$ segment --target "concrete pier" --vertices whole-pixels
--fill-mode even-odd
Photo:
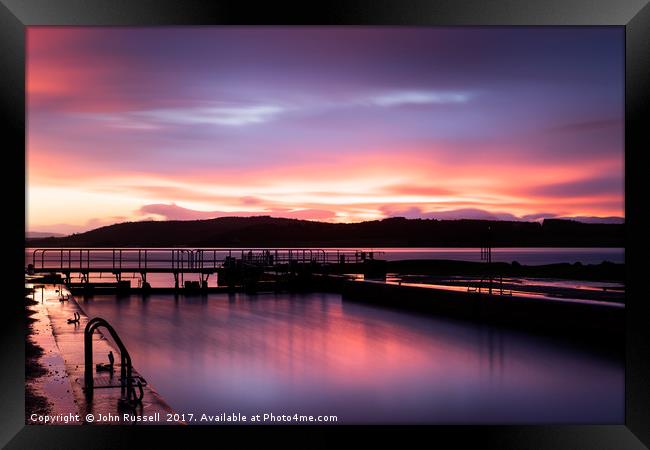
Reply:
[[[598,301],[538,298],[534,296],[502,295],[491,295],[463,290],[450,290],[424,287],[408,286],[368,281],[354,281],[346,280],[341,283],[341,290],[344,300],[361,302],[394,308],[413,310],[451,317],[545,333],[577,336],[586,340],[604,342],[615,345],[624,345],[625,327],[625,305]]]
[[[54,285],[48,285],[44,291],[42,303],[40,289],[34,298],[40,304],[32,306],[37,310],[38,343],[48,356],[50,372],[56,371],[57,378],[63,382],[55,393],[52,380],[44,380],[42,385],[51,387],[39,390],[53,402],[53,414],[68,413],[72,410],[80,416],[80,423],[107,424],[110,416],[110,423],[125,424],[137,423],[146,424],[182,424],[178,421],[167,421],[168,414],[174,414],[174,410],[166,403],[150,384],[144,385],[144,396],[140,405],[128,410],[118,409],[118,402],[120,395],[120,388],[110,388],[94,389],[92,400],[88,400],[83,389],[84,377],[84,329],[89,319],[71,294],[69,301],[60,301]],[[119,379],[120,370],[118,349],[98,331],[93,336],[93,358],[95,362],[107,362],[107,356],[110,350],[116,356],[113,377]],[[67,323],[75,312],[79,313],[81,322],[74,324]],[[93,375],[98,376],[106,373],[97,373],[93,366]],[[133,363],[137,368],[137,360]],[[126,414],[130,419],[124,419]]]

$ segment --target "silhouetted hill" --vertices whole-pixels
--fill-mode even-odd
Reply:
[[[27,233],[26,231],[26,239],[40,239],[50,237],[61,237],[66,236],[64,233],[48,232],[28,231]]]
[[[624,246],[624,224],[590,224],[567,220],[549,219],[541,223],[536,222],[416,219],[394,218],[358,223],[338,224],[260,216],[256,217],[225,217],[207,220],[126,222],[103,227],[83,233],[68,236],[29,240],[28,244],[33,247],[54,246],[210,246],[229,247],[260,246],[295,247],[309,246],[326,247],[414,247],[419,246],[456,247],[478,247],[484,244],[489,234],[492,246]]]

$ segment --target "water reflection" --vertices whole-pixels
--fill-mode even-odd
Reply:
[[[145,300],[137,296],[124,297],[98,296],[81,303],[88,315],[104,317],[115,326],[134,359],[135,366],[176,410],[197,413],[239,412],[249,415],[267,412],[282,414],[338,414],[340,423],[519,423],[544,422],[623,423],[624,380],[623,361],[546,339],[498,329],[344,302],[335,294],[277,295],[212,294],[204,296],[151,295]]]

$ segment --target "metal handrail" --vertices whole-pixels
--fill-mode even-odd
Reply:
[[[94,388],[93,365],[92,338],[94,331],[100,327],[104,327],[109,332],[119,349],[121,359],[120,370],[120,380],[122,399],[131,402],[140,402],[142,398],[137,396],[135,392],[135,388],[133,384],[132,365],[131,357],[114,328],[104,319],[99,317],[95,317],[88,322],[84,330],[84,369],[85,393],[88,398],[92,398]]]
[[[227,257],[232,257],[234,252],[241,253],[242,260],[267,265],[289,263],[294,260],[304,264],[313,262],[325,264],[337,263],[341,261],[358,263],[365,260],[362,256],[372,252],[332,250],[305,248],[236,248],[199,248],[195,249],[175,248],[39,248],[32,251],[32,263],[35,269],[88,272],[94,269],[117,271],[130,270],[143,272],[156,268],[157,264],[163,263],[172,270],[180,272],[192,270],[215,269],[222,266]]]

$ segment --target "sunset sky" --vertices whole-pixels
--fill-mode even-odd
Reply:
[[[624,32],[622,28],[247,28],[243,27],[105,28],[29,27],[27,35],[27,230],[70,233],[122,221],[209,218],[223,216],[265,215],[337,222],[371,220],[394,216],[433,218],[490,218],[536,220],[546,217],[624,217]]]

